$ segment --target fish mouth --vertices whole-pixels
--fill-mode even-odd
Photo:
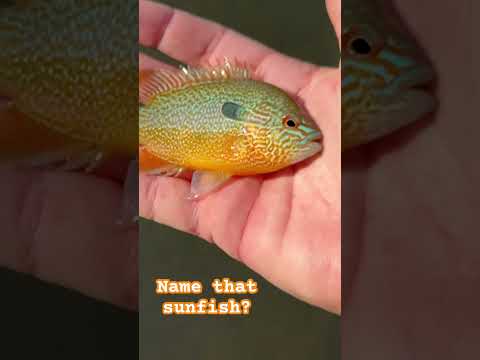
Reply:
[[[303,161],[323,151],[323,143],[321,143],[314,141],[316,142],[311,142],[305,147],[295,154],[292,159],[292,165]]]
[[[292,164],[295,164],[305,160],[323,151],[323,135],[321,131],[316,131],[307,137],[301,142],[302,147],[294,155],[292,160]]]
[[[311,140],[315,142],[321,142],[319,143],[323,142],[323,134],[319,129],[315,135],[315,137]]]
[[[390,88],[396,90],[407,90],[420,91],[429,93],[433,92],[435,77],[435,73],[432,67],[428,65],[417,67],[410,71],[399,77],[391,84]]]
[[[323,135],[324,134],[320,133],[312,139],[311,138],[310,142],[320,144],[320,145],[323,144]]]
[[[391,101],[392,97],[399,100],[394,102],[400,106],[418,107],[418,113],[427,113],[433,111],[437,104],[437,100],[434,94],[435,83],[436,79],[434,69],[429,65],[422,65],[414,68],[395,79],[389,87],[387,92],[389,95],[386,99],[387,101]]]
[[[369,138],[372,140],[384,136],[420,119],[430,113],[434,112],[438,105],[438,101],[434,94],[435,76],[433,69],[429,66],[422,66],[404,74],[395,80],[389,89],[388,96],[384,97],[384,106],[381,111],[377,112],[374,118],[369,124]]]
[[[306,137],[301,141],[301,145],[307,145],[311,143],[317,143],[322,144],[323,142],[323,134],[320,130],[316,130]]]
[[[412,80],[406,83],[407,87],[406,97],[411,99],[411,106],[419,106],[419,113],[425,114],[433,111],[437,106],[437,99],[434,94],[436,78],[433,68],[429,66],[424,66],[414,71],[411,76]]]
[[[371,119],[368,126],[369,138],[371,140],[384,136],[420,119],[430,113],[434,112],[438,105],[438,101],[434,94],[435,78],[435,74],[431,66],[422,65],[404,73],[394,80],[386,90],[380,94],[380,108]]]

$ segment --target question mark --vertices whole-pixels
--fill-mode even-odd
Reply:
[[[251,304],[251,300],[247,299],[242,299],[240,302],[243,308],[243,313],[244,315],[248,315],[250,312]]]

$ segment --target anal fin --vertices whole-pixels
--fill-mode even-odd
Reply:
[[[190,200],[199,200],[208,194],[213,192],[218,189],[226,182],[230,179],[231,175],[226,173],[209,171],[195,171],[193,174],[191,184],[191,189],[189,197]]]

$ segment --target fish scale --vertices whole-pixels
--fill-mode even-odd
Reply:
[[[212,83],[178,92],[174,92],[169,96],[160,96],[149,105],[152,111],[146,110],[150,115],[149,122],[141,120],[140,135],[140,143],[149,145],[151,151],[166,161],[190,168],[195,168],[205,170],[216,170],[220,169],[238,174],[253,174],[265,171],[275,171],[275,164],[282,156],[275,157],[272,148],[270,152],[257,152],[257,146],[268,139],[267,129],[256,126],[246,127],[243,122],[228,119],[220,115],[222,104],[228,101],[244,103],[245,99],[252,98],[257,99],[257,87],[264,87],[264,91],[273,97],[278,91],[272,87],[251,80],[223,81],[222,84]],[[264,155],[256,161],[252,162],[249,155],[250,152]],[[288,152],[288,148],[277,147],[280,154]],[[242,146],[246,151],[238,151]],[[177,151],[179,146],[183,151]],[[295,105],[291,103],[292,110]],[[286,165],[280,163],[276,166]]]
[[[120,7],[113,0],[86,1],[63,0],[35,1],[23,1],[0,9],[0,94],[11,97],[17,110],[47,127],[74,140],[78,140],[95,146],[100,150],[109,150],[131,155],[138,150],[136,95],[138,59],[136,51],[132,46],[137,40],[133,30],[137,28],[138,14],[134,2],[127,2]]]
[[[252,78],[247,69],[231,63],[227,60],[224,65],[202,69],[185,69],[172,73],[163,71],[150,73],[150,76],[141,75],[140,98],[141,103],[139,127],[140,143],[144,150],[165,162],[163,173],[178,174],[177,169],[195,171],[192,183],[192,194],[203,194],[219,186],[231,176],[246,176],[274,172],[304,160],[320,152],[322,148],[320,130],[314,121],[304,114],[300,108],[290,96],[280,89],[272,85]],[[148,169],[155,173],[162,173],[161,169]],[[202,183],[201,189],[197,187],[196,183]]]

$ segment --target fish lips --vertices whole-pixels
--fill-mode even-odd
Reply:
[[[437,100],[433,93],[433,87],[435,79],[435,75],[433,69],[429,66],[419,66],[403,74],[391,83],[389,87],[378,92],[379,102],[379,106],[374,116],[368,119],[368,135],[369,141],[385,136],[401,128],[419,120],[436,109],[437,105]]]
[[[408,115],[409,118],[414,119],[419,119],[430,113],[434,112],[438,104],[436,97],[432,93],[425,89],[420,87],[414,87],[405,92],[401,97],[402,102],[405,104],[403,113]]]
[[[412,91],[422,91],[427,93],[432,94],[434,89],[434,83],[436,79],[435,73],[432,67],[428,65],[424,65],[415,68],[405,73],[397,78],[389,87],[391,92]]]
[[[438,101],[434,93],[434,88],[436,79],[435,74],[432,68],[428,67],[417,70],[416,76],[413,76],[414,80],[406,84],[408,86],[404,95],[404,101],[408,104],[407,108],[412,112],[416,112],[419,118],[434,111],[438,105]]]
[[[371,141],[394,132],[399,129],[417,121],[421,119],[428,114],[433,112],[437,106],[437,100],[430,92],[422,88],[413,87],[403,91],[395,97],[395,103],[391,104],[375,114],[375,117],[368,122],[368,136]]]
[[[323,150],[323,135],[321,131],[316,131],[307,137],[300,143],[305,144],[293,155],[292,164],[295,164],[303,161],[313,156],[322,152]]]
[[[397,102],[402,108],[417,114],[419,116],[432,112],[437,107],[437,100],[434,94],[434,87],[436,79],[435,73],[433,69],[430,65],[426,65],[416,67],[410,71],[405,73],[397,78],[389,87],[387,92],[398,100]]]

